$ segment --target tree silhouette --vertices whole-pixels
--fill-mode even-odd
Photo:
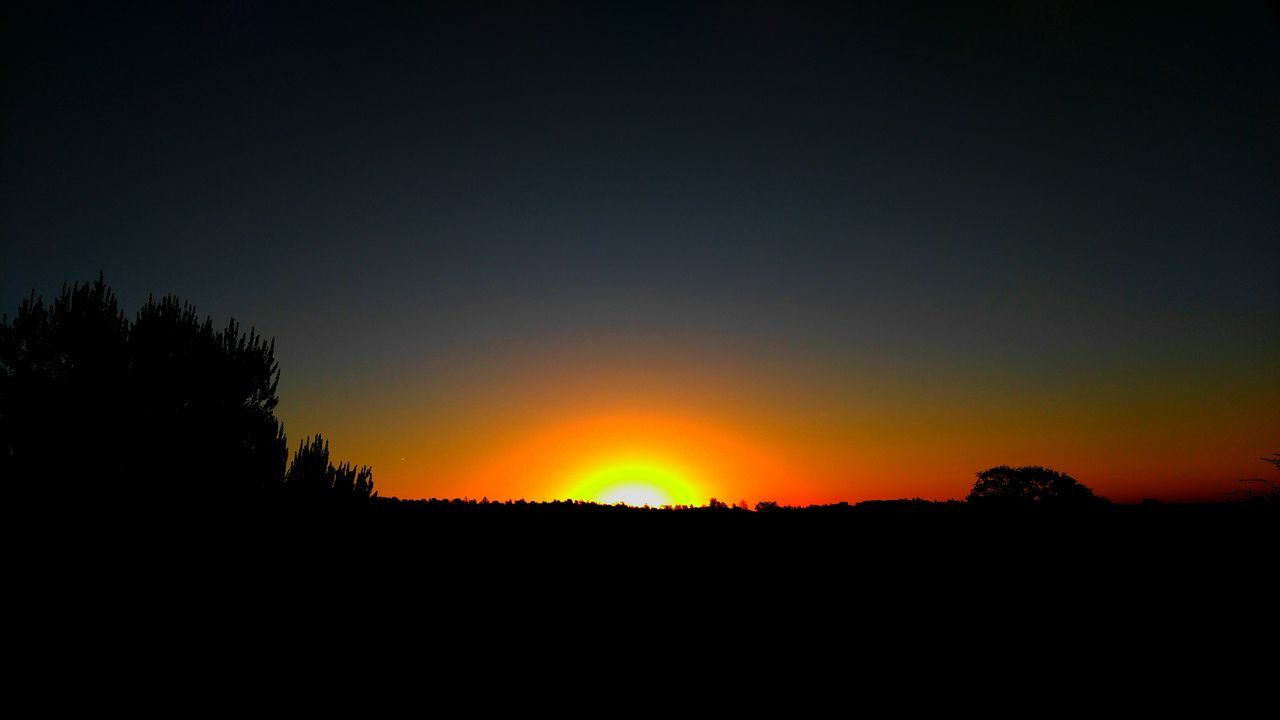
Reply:
[[[972,504],[985,507],[1079,507],[1094,506],[1108,502],[1070,476],[1048,468],[1037,466],[1010,467],[1001,465],[977,473],[977,481],[967,499]]]
[[[330,461],[329,443],[320,434],[302,441],[285,476],[285,489],[288,495],[302,503],[311,505],[322,504],[350,506],[364,504],[377,495],[373,488],[372,469],[366,465],[357,470],[348,463],[335,466]]]
[[[137,417],[138,436],[148,451],[140,460],[144,477],[159,491],[176,486],[184,492],[211,497],[254,496],[278,489],[284,473],[287,445],[282,425],[275,417],[279,369],[274,357],[274,342],[267,342],[252,330],[244,335],[233,318],[223,330],[216,330],[210,317],[201,321],[193,307],[171,296],[158,300],[150,297],[139,313],[128,337],[133,390],[144,413]]]
[[[85,493],[109,497],[121,491],[120,480],[136,470],[131,458],[120,453],[120,446],[128,436],[129,364],[127,349],[129,324],[118,307],[116,296],[100,277],[95,283],[65,287],[49,307],[33,293],[21,304],[12,322],[6,315],[0,323],[0,476],[22,481],[22,486],[53,500]]]
[[[1271,507],[1280,502],[1280,485],[1264,478],[1248,478],[1237,481],[1241,483],[1261,486],[1256,489],[1252,488],[1242,488],[1224,494],[1231,495],[1244,495],[1254,500],[1272,503]],[[1264,457],[1259,459],[1280,469],[1280,453],[1273,453],[1271,457]]]
[[[287,443],[282,423],[275,417],[280,372],[273,344],[251,329],[246,334],[234,319],[221,328],[175,297],[149,298],[131,324],[125,317],[101,275],[95,282],[66,286],[49,306],[32,292],[11,321],[6,314],[0,322],[0,476],[20,481],[12,485],[55,505],[66,501],[102,514],[112,510],[148,511],[162,505],[201,514],[268,506],[276,498],[297,496],[290,490],[323,485],[325,495],[363,502],[374,496],[371,469],[328,465],[328,446],[318,437],[297,458],[286,484]],[[310,468],[318,454],[323,461],[318,471]]]

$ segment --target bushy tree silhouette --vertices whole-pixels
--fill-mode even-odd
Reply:
[[[320,434],[302,441],[285,477],[285,489],[290,496],[305,504],[327,503],[348,506],[366,503],[378,494],[373,489],[372,470],[366,465],[357,469],[346,463],[334,467],[330,460],[329,443]]]
[[[95,282],[68,286],[48,306],[33,294],[22,302],[15,317],[0,320],[0,475],[54,505],[66,502],[98,512],[183,508],[190,514],[267,507],[276,499],[291,497],[285,473],[288,448],[283,426],[274,414],[280,373],[272,342],[230,320],[222,329],[176,297],[149,298],[131,324],[120,310],[116,297],[100,276]],[[316,475],[309,464],[323,442],[318,436],[290,474],[300,488],[313,482],[324,485],[327,496],[367,501],[374,494],[370,469],[328,465],[327,443],[323,443],[323,466]]]
[[[274,358],[274,342],[267,342],[252,329],[246,336],[233,319],[221,330],[215,329],[211,318],[200,319],[193,307],[171,296],[158,300],[150,298],[140,311],[128,337],[132,390],[142,412],[136,419],[136,432],[149,452],[139,460],[144,476],[156,492],[171,488],[212,499],[234,495],[238,503],[278,488],[284,474],[287,446],[282,424],[274,417],[280,368]]]
[[[1037,466],[1012,467],[1008,466],[997,466],[977,473],[977,481],[967,499],[973,505],[987,507],[1083,507],[1100,505],[1107,502],[1070,476],[1048,468]]]
[[[64,495],[92,494],[109,497],[124,490],[122,479],[136,471],[132,458],[120,453],[121,444],[128,436],[127,409],[132,407],[128,384],[129,366],[127,351],[129,324],[118,306],[116,297],[100,277],[95,283],[66,287],[48,307],[34,293],[22,302],[14,319],[0,321],[0,475],[55,503]]]

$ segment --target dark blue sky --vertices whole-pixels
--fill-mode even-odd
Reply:
[[[889,4],[883,8],[824,3],[516,3],[405,4],[380,10],[326,3],[209,2],[138,5],[35,3],[4,9],[0,184],[0,307],[11,313],[23,295],[103,273],[132,309],[149,293],[175,292],[220,318],[231,314],[279,339],[287,380],[385,376],[386,369],[479,346],[499,354],[542,343],[610,341],[753,355],[781,346],[832,369],[849,362],[986,368],[1045,381],[1083,363],[1096,373],[1141,376],[1151,364],[1253,368],[1280,363],[1280,292],[1274,262],[1280,225],[1280,15],[1266,3],[1212,3],[1198,10],[1111,8],[1112,3]]]

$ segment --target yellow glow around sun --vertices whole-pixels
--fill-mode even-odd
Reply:
[[[586,473],[580,480],[570,496],[574,499],[610,504],[622,503],[633,506],[694,505],[702,504],[706,500],[697,498],[690,483],[680,471],[651,463],[639,462],[613,463]]]

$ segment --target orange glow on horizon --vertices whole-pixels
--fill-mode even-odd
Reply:
[[[920,497],[927,500],[964,499],[980,470],[996,465],[1044,465],[1066,473],[1118,503],[1155,497],[1168,501],[1221,499],[1241,478],[1263,476],[1270,470],[1256,458],[1274,450],[1274,409],[1280,397],[1265,368],[1227,367],[1194,384],[1194,367],[1097,385],[1059,381],[1060,387],[1032,384],[993,370],[878,366],[869,362],[823,366],[783,347],[721,357],[709,349],[672,354],[595,339],[590,343],[527,348],[523,354],[482,353],[470,365],[408,370],[391,391],[360,385],[336,396],[320,384],[297,383],[285,388],[286,427],[292,439],[323,430],[339,459],[373,466],[378,491],[385,496],[541,501],[574,498],[608,503],[705,505],[712,497],[728,503],[769,501],[797,505]],[[587,488],[589,478],[626,467],[649,469],[619,476]]]
[[[712,497],[728,501],[770,493],[769,488],[796,486],[779,462],[754,443],[701,422],[660,414],[619,414],[596,416],[561,424],[517,441],[467,483],[465,496],[538,500],[575,499],[612,504],[620,501],[630,505],[705,505]]]
[[[670,505],[698,505],[696,484],[690,480],[687,472],[673,469],[662,463],[628,460],[621,460],[584,474],[581,479],[567,495],[571,499],[611,504],[658,507]]]

